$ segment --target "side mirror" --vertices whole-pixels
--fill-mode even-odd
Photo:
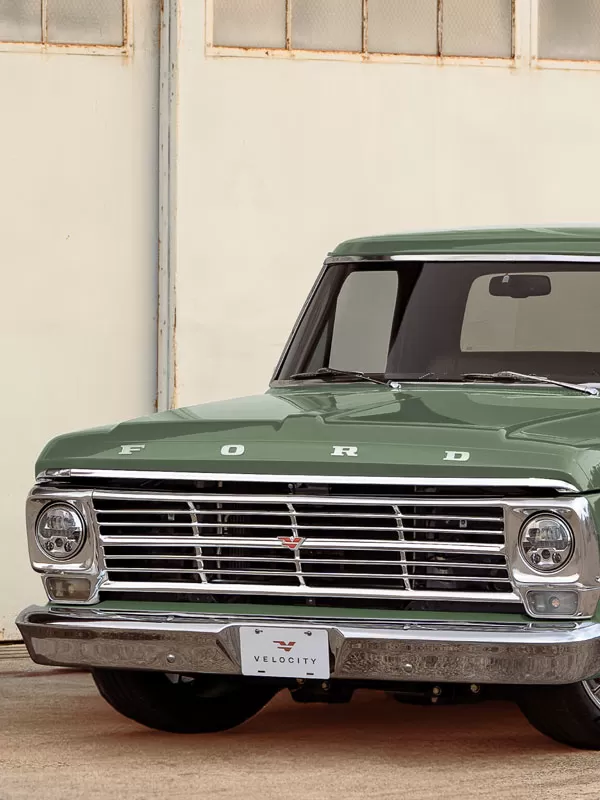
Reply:
[[[546,296],[550,294],[552,289],[550,277],[546,275],[530,274],[507,274],[502,276],[495,276],[491,278],[489,285],[489,292],[491,296],[498,297],[508,297],[517,299]]]

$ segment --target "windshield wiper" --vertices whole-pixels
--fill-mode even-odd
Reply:
[[[363,381],[386,386],[391,388],[387,381],[371,377],[360,371],[340,370],[329,367],[323,367],[311,372],[297,373],[290,376],[292,380],[330,379],[345,378],[354,381]]]
[[[558,386],[564,388],[590,395],[598,396],[599,392],[596,388],[582,384],[576,384],[555,380],[543,376],[533,375],[510,371],[502,371],[494,373],[466,373],[461,376],[463,380],[472,381],[504,381],[530,383],[540,383]]]

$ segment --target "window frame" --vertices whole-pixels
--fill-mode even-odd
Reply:
[[[93,55],[126,56],[132,53],[132,40],[131,35],[133,19],[133,0],[122,0],[123,8],[123,43],[115,45],[99,44],[65,43],[48,42],[48,0],[41,0],[40,10],[41,14],[42,41],[0,41],[0,52],[55,53],[65,53],[77,55]]]
[[[216,45],[213,41],[215,0],[206,0],[206,23],[205,52],[207,56],[226,57],[277,58],[300,60],[339,60],[368,63],[385,63],[389,62],[436,65],[466,65],[496,67],[516,66],[521,59],[520,44],[523,39],[520,30],[521,24],[519,10],[531,0],[510,0],[512,11],[512,40],[511,55],[506,57],[488,56],[453,56],[441,54],[443,22],[443,0],[437,0],[438,16],[437,35],[438,53],[434,55],[390,53],[376,53],[368,51],[368,0],[362,0],[362,51],[302,50],[292,48],[291,35],[292,0],[286,0],[286,43],[284,48],[253,47]]]

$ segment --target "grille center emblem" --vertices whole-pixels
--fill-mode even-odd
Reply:
[[[284,547],[286,547],[291,550],[295,550],[299,548],[305,540],[303,537],[278,537],[278,539]]]

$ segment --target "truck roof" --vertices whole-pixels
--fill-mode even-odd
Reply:
[[[600,256],[600,227],[579,225],[577,226],[501,228],[486,228],[454,230],[437,230],[368,237],[348,240],[338,245],[332,252],[331,256],[357,256],[366,257],[375,256],[442,254],[535,254]]]

